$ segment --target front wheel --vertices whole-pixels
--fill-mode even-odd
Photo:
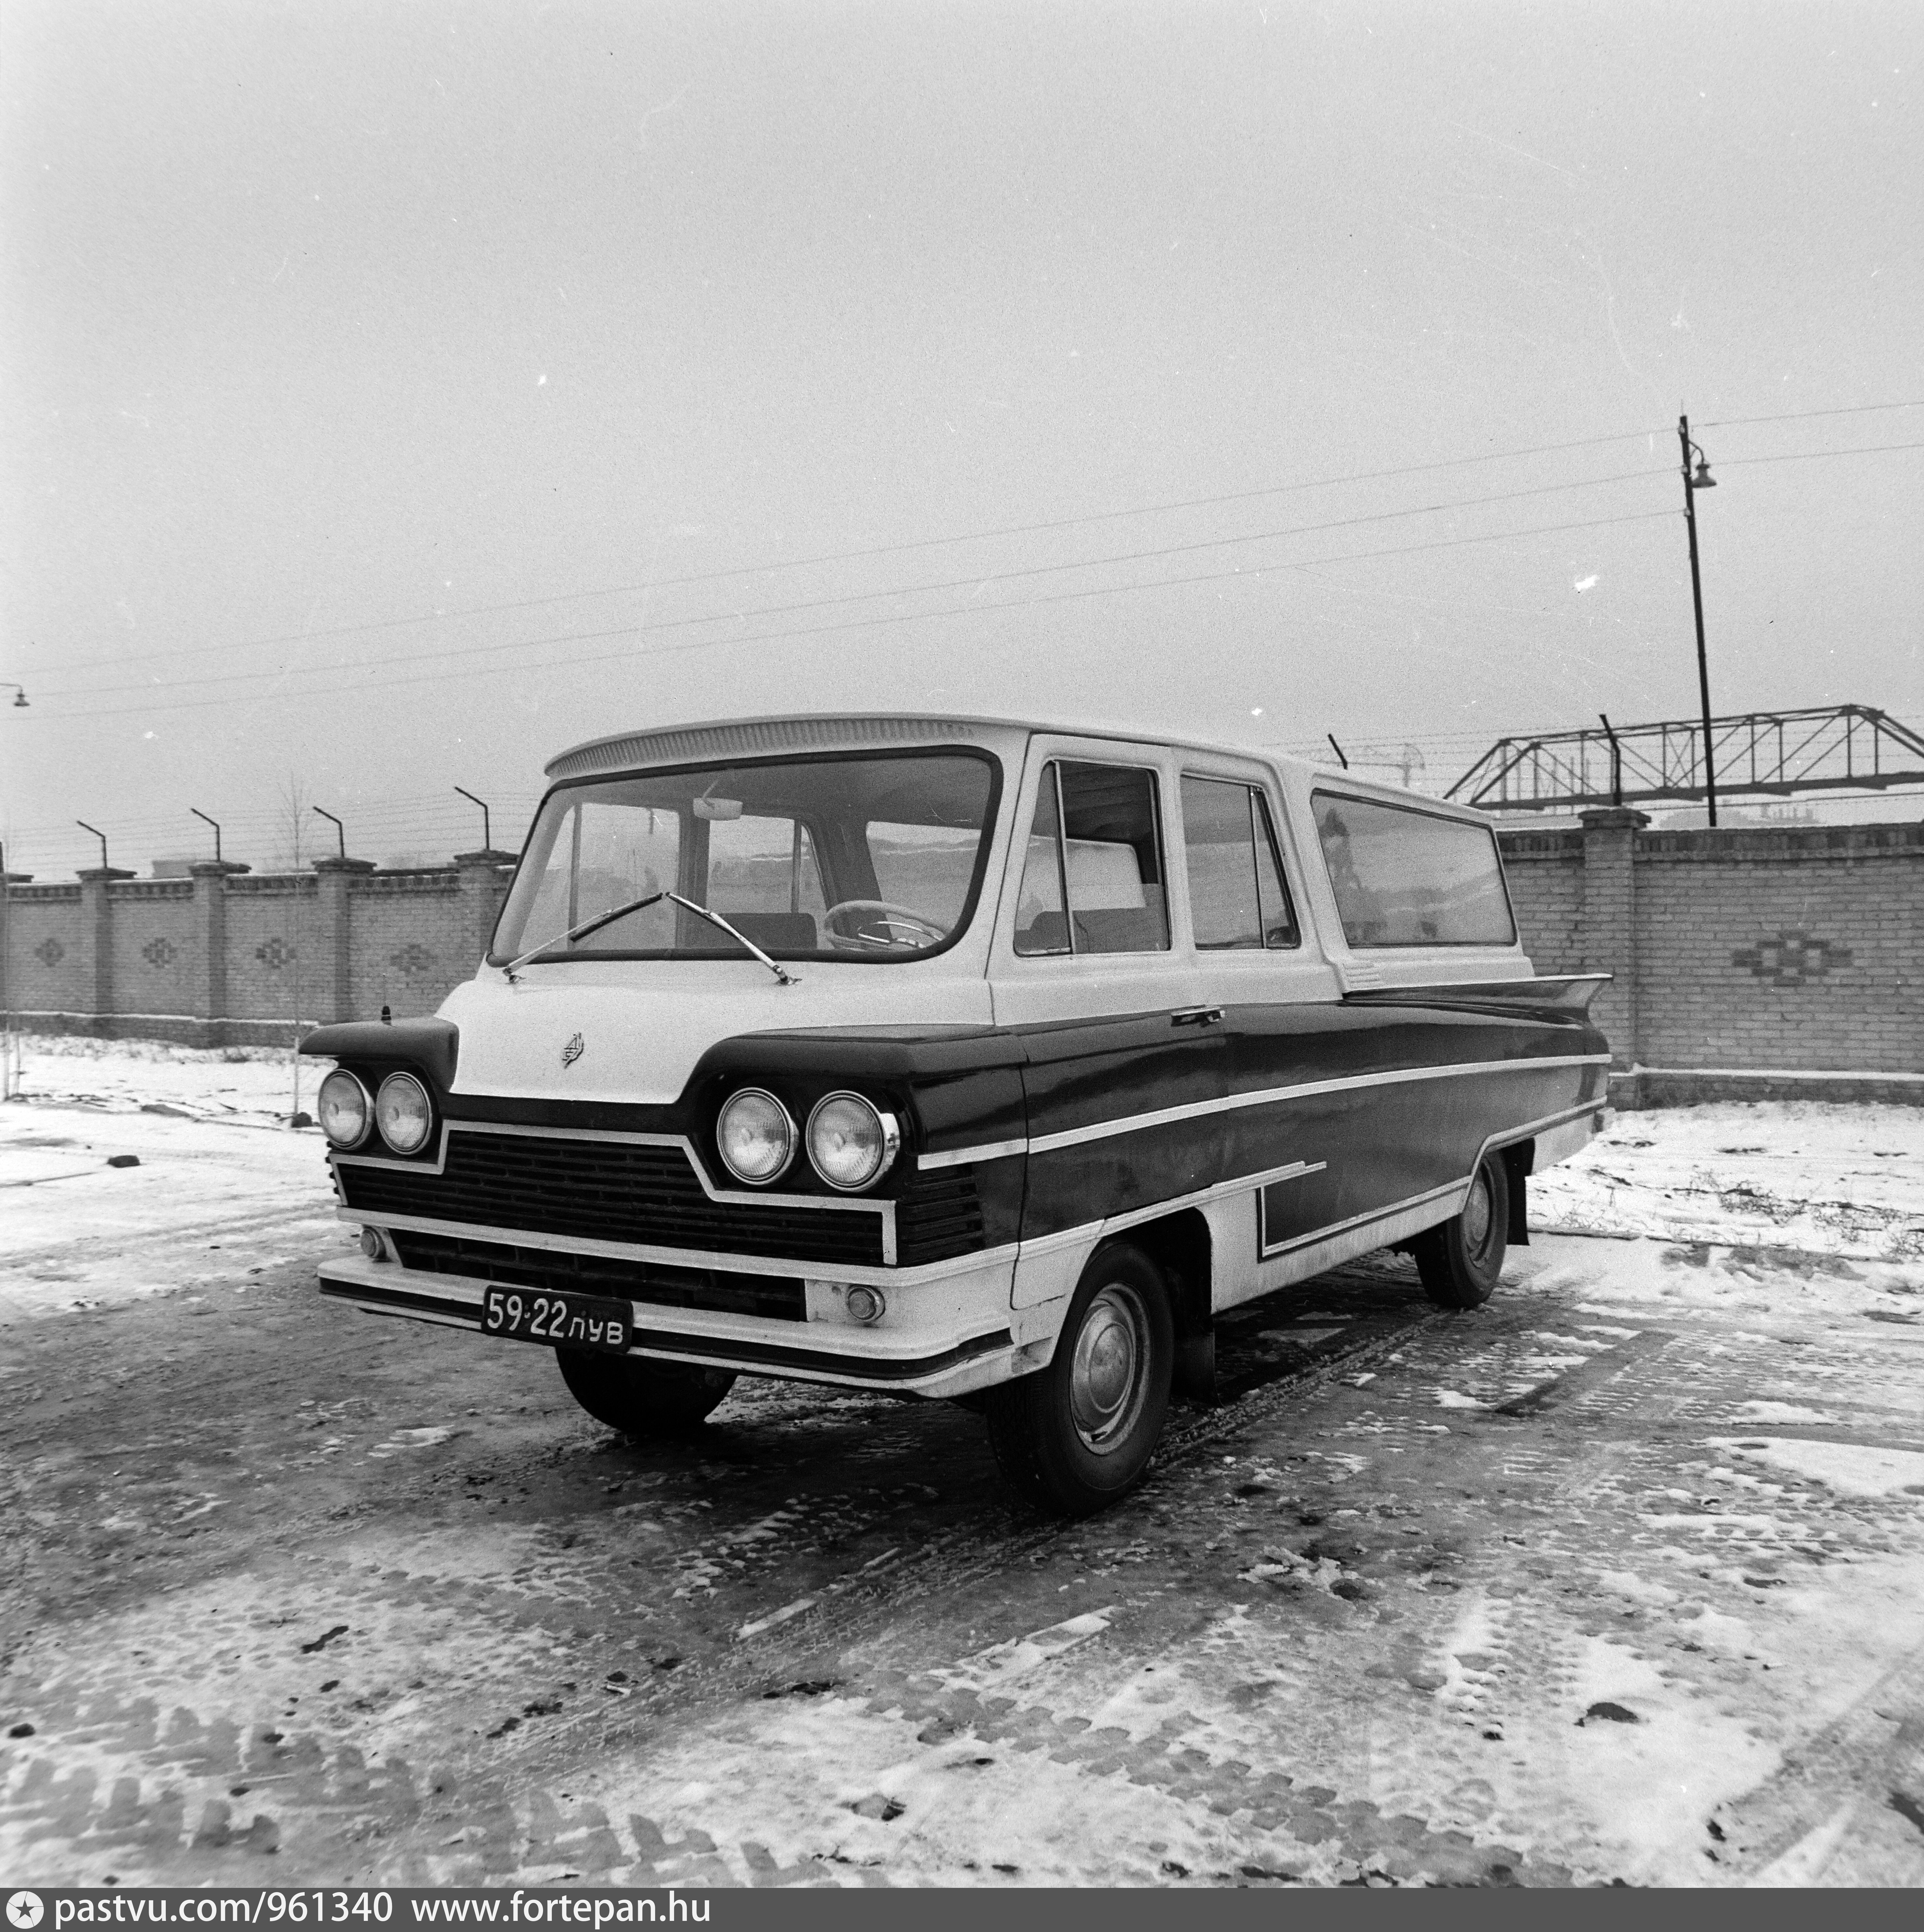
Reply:
[[[570,1393],[586,1412],[608,1426],[632,1437],[667,1436],[686,1433],[698,1426],[726,1396],[736,1378],[732,1371],[577,1349],[557,1348],[556,1363]]]
[[[1494,1291],[1506,1252],[1509,1197],[1507,1172],[1500,1156],[1491,1154],[1481,1162],[1471,1183],[1463,1210],[1457,1216],[1416,1237],[1411,1246],[1425,1292],[1431,1302],[1445,1308],[1465,1310],[1482,1306]]]
[[[1143,1252],[1125,1243],[1099,1250],[1083,1272],[1047,1368],[990,1390],[987,1408],[991,1445],[1005,1477],[1032,1502],[1071,1517],[1091,1514],[1119,1499],[1138,1480],[1161,1433],[1167,1407],[1174,1355],[1173,1323],[1162,1271]]]

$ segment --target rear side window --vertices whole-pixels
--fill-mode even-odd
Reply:
[[[1260,789],[1239,782],[1184,776],[1180,784],[1193,929],[1198,950],[1214,950],[1292,947],[1300,943],[1293,914],[1284,886],[1266,800]]]
[[[1144,770],[1053,760],[1044,768],[1026,851],[1014,934],[1015,951],[1020,955],[1122,953],[1167,950],[1170,944],[1154,773]]]
[[[1317,826],[1346,939],[1353,948],[1455,945],[1509,946],[1517,937],[1494,833],[1487,826],[1350,796],[1317,792],[1314,800]]]

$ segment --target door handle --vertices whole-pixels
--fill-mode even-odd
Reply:
[[[1171,1025],[1204,1027],[1221,1023],[1225,1017],[1221,1006],[1206,1005],[1177,1010],[1170,1015]]]

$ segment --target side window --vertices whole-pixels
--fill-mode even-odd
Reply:
[[[1318,832],[1346,938],[1352,946],[1509,946],[1516,938],[1493,830],[1486,826],[1378,802],[1318,792],[1314,800]]]
[[[1034,956],[1066,953],[1071,950],[1064,895],[1057,766],[1051,761],[1042,771],[1035,812],[1027,844],[1015,924],[1014,949],[1017,955]]]
[[[1264,942],[1257,888],[1257,856],[1249,789],[1241,784],[1184,776],[1180,788],[1192,924],[1198,950],[1260,949]]]
[[[1253,788],[1251,794],[1256,821],[1259,902],[1262,911],[1265,945],[1271,949],[1298,947],[1301,944],[1300,932],[1282,873],[1278,840],[1265,794]]]
[[[1185,776],[1182,782],[1182,799],[1193,928],[1198,950],[1257,950],[1296,946],[1300,940],[1281,871],[1267,802],[1260,789],[1239,782]]]
[[[1127,953],[1167,950],[1170,942],[1154,774],[1144,770],[1053,760],[1044,770],[1028,845],[1016,922],[1016,950],[1020,953]]]

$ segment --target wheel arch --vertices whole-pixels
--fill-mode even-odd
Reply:
[[[1166,1281],[1176,1342],[1175,1386],[1182,1394],[1206,1400],[1214,1390],[1213,1270],[1215,1262],[1214,1242],[1206,1218],[1198,1208],[1188,1208],[1118,1232],[1110,1241],[1134,1245],[1157,1264]]]

